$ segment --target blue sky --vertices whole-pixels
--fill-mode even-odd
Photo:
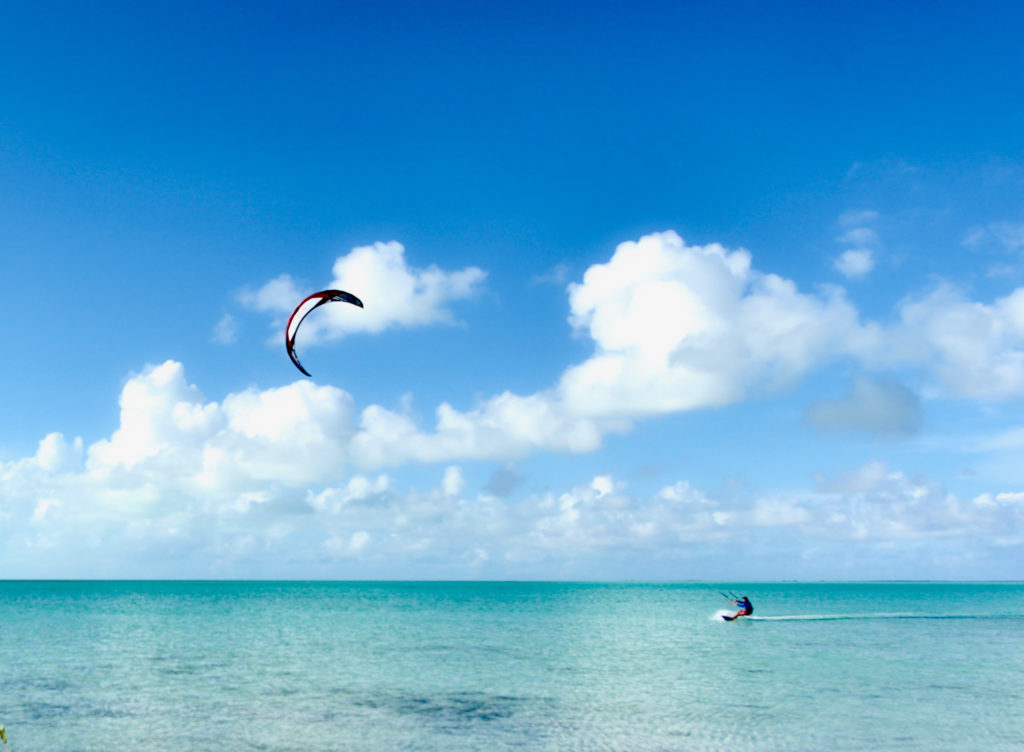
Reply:
[[[445,3],[37,4],[0,10],[0,297],[8,346],[0,373],[0,577],[172,577],[734,579],[1024,578],[1024,60],[1018,52],[1024,12],[1014,3],[707,4]],[[335,285],[361,296],[367,308],[322,307],[300,332],[299,352],[312,380],[295,371],[281,344],[287,312],[306,294]]]

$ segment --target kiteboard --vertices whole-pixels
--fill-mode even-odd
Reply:
[[[734,616],[723,615],[722,618],[723,620],[730,621],[734,620],[738,617]]]

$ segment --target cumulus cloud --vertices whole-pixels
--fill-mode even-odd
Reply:
[[[854,379],[850,392],[843,397],[835,400],[821,400],[809,406],[804,415],[805,422],[813,427],[826,430],[856,430],[882,436],[906,436],[914,433],[919,429],[921,419],[920,400],[913,391],[893,380],[876,380],[861,376]]]
[[[339,319],[331,324],[338,331],[362,331],[377,333],[394,326],[411,327],[437,323],[451,324],[455,321],[447,303],[476,295],[486,275],[480,268],[470,267],[454,272],[446,272],[433,265],[425,269],[410,268],[405,261],[403,246],[395,241],[356,248],[334,263],[332,285],[354,292],[367,304],[367,315],[358,319],[346,317],[344,325]]]
[[[355,532],[348,536],[336,534],[331,534],[323,545],[323,549],[328,553],[335,556],[355,556],[365,549],[370,542],[371,536],[368,532],[361,530]]]
[[[801,291],[793,281],[755,269],[749,252],[715,245],[691,246],[669,231],[619,245],[607,263],[593,265],[568,291],[571,331],[594,346],[590,357],[569,366],[551,388],[526,396],[503,392],[463,411],[443,402],[426,429],[407,411],[370,405],[358,410],[347,392],[307,380],[269,389],[250,388],[211,402],[187,379],[182,365],[170,360],[129,378],[120,395],[120,423],[109,436],[89,444],[54,433],[43,439],[34,455],[0,465],[0,516],[15,541],[8,557],[46,549],[72,552],[118,550],[120,556],[172,561],[202,554],[208,561],[241,562],[285,554],[299,562],[386,561],[389,554],[495,567],[574,552],[656,550],[776,531],[829,540],[889,540],[981,534],[1020,525],[1020,504],[1012,487],[966,502],[935,483],[912,479],[879,465],[862,468],[845,489],[832,480],[812,492],[763,494],[749,501],[726,504],[681,482],[646,496],[635,496],[624,483],[603,475],[560,492],[513,497],[523,479],[511,465],[472,495],[459,466],[449,465],[432,491],[402,491],[388,474],[369,474],[410,462],[443,463],[483,460],[505,462],[537,451],[590,452],[611,432],[624,431],[646,416],[721,405],[788,385],[827,362],[844,359],[874,367],[917,368],[933,394],[1004,400],[1024,394],[1024,288],[990,304],[970,300],[948,285],[900,303],[894,324],[863,322],[840,288]],[[483,273],[409,269],[398,244],[377,244],[339,259],[336,283],[363,278],[368,286],[405,283],[408,300],[386,310],[374,327],[452,320],[446,304],[477,289]],[[842,398],[809,409],[812,424],[884,432],[909,431],[918,419],[916,397],[894,382],[862,379]],[[276,311],[278,295],[295,299],[292,281],[282,278],[254,293],[252,305]]]
[[[253,310],[286,314],[291,312],[304,294],[289,274],[283,274],[266,283],[257,290],[245,289],[239,293],[239,301],[245,306]]]
[[[962,239],[962,243],[966,248],[976,251],[989,247],[993,247],[1006,252],[1017,254],[1024,252],[1024,222],[997,221],[983,226],[975,226],[968,230]]]
[[[437,407],[433,426],[422,426],[409,413],[371,404],[362,410],[349,449],[349,460],[364,468],[398,466],[404,463],[522,457],[535,451],[588,452],[597,449],[608,433],[628,431],[636,420],[649,416],[735,403],[753,392],[789,386],[820,365],[846,357],[873,367],[920,368],[933,393],[1002,399],[1024,393],[1024,354],[1021,349],[1023,290],[990,306],[969,301],[946,286],[921,299],[902,301],[897,324],[864,323],[841,289],[827,286],[812,293],[800,291],[793,281],[754,269],[750,253],[717,245],[691,246],[671,231],[620,244],[608,262],[594,265],[568,288],[571,330],[594,343],[594,355],[566,369],[554,387],[527,396],[504,392],[462,411],[445,402]],[[417,300],[417,286],[436,291],[419,302],[444,298],[439,289],[468,294],[483,274],[470,269],[458,276],[436,271],[420,277],[406,269],[399,244],[379,244],[355,250],[336,264],[338,285],[363,278],[408,291],[397,299]],[[818,405],[808,416],[813,425],[846,425],[880,433],[908,431],[916,419],[912,400],[892,388],[860,383],[844,403]],[[875,215],[862,212],[843,221],[850,233]],[[393,310],[382,314],[390,323],[406,319]],[[398,303],[403,312],[417,310],[418,303]],[[873,408],[855,419],[859,407]]]
[[[608,473],[557,491],[511,496],[516,481],[504,484],[505,499],[494,493],[491,482],[472,490],[458,465],[445,467],[433,489],[404,490],[387,474],[352,473],[335,430],[352,420],[345,395],[304,382],[270,392],[232,395],[221,403],[207,402],[185,381],[179,364],[165,363],[133,378],[122,393],[122,424],[112,436],[87,447],[54,434],[44,438],[34,456],[0,465],[6,549],[0,555],[11,571],[58,576],[133,574],[149,562],[160,562],[166,576],[189,574],[247,575],[257,563],[264,571],[405,576],[412,571],[439,576],[522,576],[544,570],[550,576],[583,570],[619,576],[642,572],[653,561],[676,561],[758,537],[771,536],[792,560],[807,541],[866,543],[1000,535],[1007,542],[1022,533],[1024,493],[1010,488],[963,500],[930,479],[912,478],[877,461],[832,478],[822,478],[811,490],[752,494],[749,498],[722,500],[681,480],[642,495]],[[148,421],[135,414],[143,404],[153,408]],[[637,570],[598,570],[609,562]],[[83,560],[95,569],[75,568]],[[303,455],[321,458],[304,464]]]
[[[843,230],[842,234],[835,239],[839,244],[848,246],[834,262],[834,268],[850,280],[866,276],[875,266],[875,254],[879,246],[878,232],[868,225],[878,220],[878,212],[871,210],[851,210],[839,216],[839,223]]]
[[[353,421],[351,398],[341,390],[304,381],[265,391],[251,389],[227,396],[222,403],[205,401],[198,388],[186,382],[183,365],[170,360],[129,379],[122,391],[120,424],[113,434],[92,444],[86,452],[86,479],[105,491],[109,500],[142,504],[155,498],[177,495],[228,509],[260,502],[270,488],[281,485],[295,488],[336,479],[346,468]]]
[[[479,293],[486,275],[480,268],[469,267],[456,271],[445,271],[434,265],[421,269],[409,266],[406,260],[404,247],[398,242],[378,243],[369,246],[357,247],[334,262],[332,280],[323,287],[343,289],[361,298],[365,308],[356,315],[347,306],[325,306],[303,324],[302,338],[307,343],[336,339],[352,333],[379,333],[392,328],[409,328],[435,324],[453,324],[457,322],[450,308],[452,302],[472,297]],[[245,290],[239,300],[250,309],[288,315],[300,299],[313,290],[301,291],[289,275],[281,275],[254,291]]]
[[[373,478],[358,474],[351,477],[344,486],[331,486],[316,493],[308,490],[305,501],[315,510],[334,514],[340,513],[342,509],[351,504],[373,504],[375,500],[385,498],[392,490],[391,480],[386,474],[381,474]]]
[[[214,327],[211,335],[212,341],[219,344],[228,345],[234,344],[237,338],[238,326],[237,320],[229,313],[225,313],[224,315]]]
[[[747,250],[730,251],[718,245],[689,246],[677,235],[669,231],[619,245],[609,262],[590,267],[580,282],[569,285],[570,324],[577,335],[591,338],[595,351],[592,357],[567,369],[553,388],[525,396],[507,392],[491,397],[470,410],[459,410],[444,402],[436,409],[434,427],[425,430],[411,415],[372,404],[363,410],[352,446],[352,460],[363,467],[399,465],[407,461],[434,462],[457,459],[518,458],[538,450],[581,453],[595,450],[608,433],[628,431],[635,420],[652,415],[730,404],[742,399],[753,390],[773,389],[793,383],[812,368],[837,356],[865,355],[878,346],[879,327],[860,323],[856,312],[839,288],[826,288],[814,295],[800,292],[792,281],[753,270]]]
[[[461,469],[455,466],[448,466],[445,471],[442,483],[442,488],[445,495],[450,497],[457,496],[464,490],[466,484]]]
[[[858,278],[867,275],[874,267],[874,257],[871,250],[864,248],[844,251],[838,258],[835,263],[835,268],[848,278]]]
[[[716,245],[690,246],[671,231],[620,244],[607,263],[595,264],[568,288],[571,330],[593,343],[594,355],[566,369],[554,387],[530,395],[498,394],[465,411],[444,402],[436,408],[434,426],[423,427],[406,412],[370,405],[362,410],[351,448],[351,460],[363,467],[396,466],[402,463],[521,457],[535,451],[586,452],[596,449],[608,433],[628,431],[635,421],[648,416],[731,404],[754,392],[791,385],[814,368],[843,357],[875,367],[919,367],[933,393],[1002,399],[1024,393],[1021,342],[1021,292],[989,306],[970,302],[946,286],[923,298],[902,301],[897,324],[863,323],[842,290],[831,286],[804,293],[790,280],[754,269],[749,251]],[[484,273],[472,268],[453,273],[409,269],[397,242],[358,248],[336,262],[334,285],[380,291],[387,299],[374,315],[318,317],[322,330],[336,334],[358,328],[373,332],[392,325],[451,320],[443,302],[472,294]],[[822,405],[812,410],[811,423],[854,424],[851,411],[867,402],[877,406],[873,425],[880,425],[880,413],[899,402],[894,390],[860,384],[846,405]],[[841,216],[842,240],[864,242],[877,238],[865,225],[878,217],[874,211],[856,211]],[[874,259],[869,251],[851,250],[845,254],[847,274],[864,274]],[[906,430],[915,418],[904,394],[903,409],[890,417],[890,430]],[[255,297],[269,300],[283,289],[294,300],[289,280],[278,279]],[[894,428],[898,416],[904,428]],[[863,416],[860,427],[870,430]]]
[[[364,466],[396,466],[409,461],[435,462],[458,458],[479,459],[521,457],[538,450],[578,453],[596,450],[605,434],[614,430],[626,430],[630,423],[616,419],[597,420],[573,415],[550,392],[523,397],[506,392],[489,400],[477,409],[462,412],[443,402],[437,409],[435,425],[432,432],[423,431],[412,417],[374,404],[363,410],[358,431],[352,442],[353,460]]]
[[[34,460],[43,471],[53,472],[72,469],[78,465],[83,455],[83,443],[81,437],[76,437],[70,444],[61,433],[51,433],[39,442],[38,449]]]
[[[961,499],[940,484],[925,478],[912,478],[901,472],[889,470],[884,463],[874,461],[853,472],[831,479],[819,479],[821,493],[797,502],[815,513],[799,527],[804,534],[816,537],[861,540],[892,540],[967,536],[983,534],[990,535],[1019,529],[1024,520],[1021,508],[1011,504],[997,510],[979,498],[971,500]]]
[[[871,228],[863,227],[855,227],[845,231],[841,236],[837,238],[837,242],[844,244],[862,246],[877,243],[879,238],[877,232]]]
[[[822,362],[839,355],[864,353],[872,347],[877,332],[860,324],[856,311],[838,288],[824,288],[818,296],[800,292],[792,281],[752,269],[749,251],[730,251],[719,245],[687,246],[678,235],[669,231],[619,245],[609,263],[591,266],[581,283],[570,285],[571,324],[576,332],[589,334],[595,345],[595,356],[565,371],[558,388],[562,399],[576,415],[635,417],[728,404],[742,399],[753,388],[787,385]]]
[[[937,376],[937,385],[943,392],[957,396],[984,399],[1007,399],[1024,395],[1024,288],[1020,288],[990,305],[966,299],[962,293],[948,285],[942,285],[923,297],[906,299],[899,307],[900,322],[889,334],[889,358],[894,361],[922,363]]]

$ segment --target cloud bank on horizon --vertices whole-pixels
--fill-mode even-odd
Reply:
[[[684,476],[640,492],[630,480],[604,473],[541,492],[516,493],[516,482],[469,485],[464,474],[473,462],[513,463],[535,455],[596,453],[611,436],[627,436],[647,420],[772,398],[838,363],[855,373],[849,394],[808,405],[802,421],[816,429],[888,437],[909,437],[920,429],[922,400],[972,401],[992,406],[1024,396],[1024,287],[986,303],[945,282],[901,300],[883,321],[864,317],[839,285],[801,290],[793,280],[757,268],[749,250],[690,244],[668,230],[623,243],[566,287],[569,332],[589,345],[590,355],[565,365],[557,381],[534,393],[493,393],[465,411],[444,400],[427,424],[411,411],[364,404],[341,388],[303,379],[269,389],[253,386],[210,401],[186,376],[186,364],[173,360],[147,366],[123,384],[118,427],[104,439],[45,435],[34,455],[0,463],[0,520],[8,540],[0,559],[14,576],[115,576],[139,572],[168,576],[582,577],[679,576],[695,561],[708,573],[791,576],[810,571],[827,576],[882,576],[882,565],[927,556],[939,574],[995,568],[1024,542],[1024,491],[1000,487],[963,499],[936,480],[915,476],[878,460],[811,479],[805,488],[757,488],[740,494],[697,488]],[[473,266],[454,271],[408,266],[402,245],[394,241],[355,248],[334,262],[331,285],[355,292],[367,303],[364,316],[318,315],[304,335],[326,347],[345,337],[458,322],[451,304],[480,295],[488,272]],[[850,279],[870,273],[875,213],[843,216],[845,250],[835,267]],[[281,275],[239,297],[243,308],[269,314],[276,329],[303,292],[289,275]],[[400,470],[415,466],[431,470],[435,481],[426,490],[401,481]],[[220,342],[234,342],[234,322],[217,324]],[[729,552],[742,545],[747,569],[738,569]]]

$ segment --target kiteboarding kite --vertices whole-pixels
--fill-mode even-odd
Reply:
[[[286,351],[294,364],[304,375],[312,377],[300,363],[294,349],[296,335],[302,322],[312,311],[320,306],[330,302],[347,302],[362,308],[363,304],[360,299],[350,293],[341,290],[327,289],[310,295],[300,302],[290,316],[286,326]]]

